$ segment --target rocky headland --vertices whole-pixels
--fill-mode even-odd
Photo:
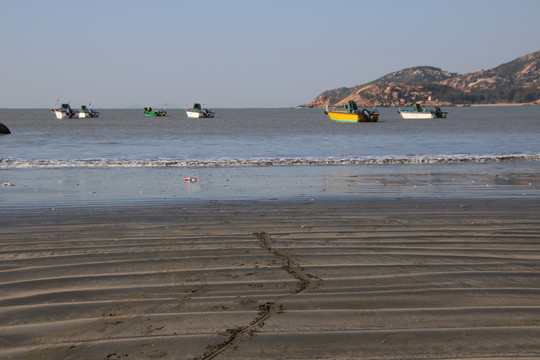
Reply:
[[[325,91],[309,103],[299,106],[306,107],[340,106],[351,100],[356,101],[360,106],[367,107],[400,106],[411,106],[416,102],[426,101],[430,96],[434,104],[441,106],[489,104],[509,103],[514,104],[540,104],[540,50],[487,70],[481,69],[475,72],[463,74],[451,73],[432,66],[421,66],[405,69],[391,73],[369,83],[348,88],[344,87]]]

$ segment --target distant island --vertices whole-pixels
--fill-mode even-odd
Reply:
[[[489,70],[482,69],[475,72],[465,74],[451,73],[432,66],[421,66],[405,69],[391,73],[369,83],[348,88],[344,87],[325,91],[308,104],[299,105],[301,107],[341,106],[351,100],[355,100],[360,107],[410,106],[417,102],[425,102],[430,96],[433,104],[438,106],[496,104],[533,104],[540,105],[540,50],[496,67]]]

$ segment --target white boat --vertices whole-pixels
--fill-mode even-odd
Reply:
[[[216,113],[205,108],[201,108],[201,106],[198,102],[193,105],[193,108],[189,109],[186,108],[186,113],[189,118],[213,118],[215,114]]]
[[[435,107],[434,110],[427,110],[422,108],[421,104],[416,103],[412,110],[405,110],[399,109],[398,111],[401,115],[403,119],[421,119],[442,118],[446,118],[448,112],[443,112],[439,107]]]
[[[95,118],[99,117],[99,112],[93,110],[85,105],[82,105],[80,110],[74,110],[70,107],[69,103],[66,104],[56,105],[55,108],[50,110],[51,113],[54,113],[57,119],[78,118]]]
[[[58,106],[53,109],[50,110],[51,113],[54,113],[57,119],[62,119],[71,118],[76,115],[76,112],[72,109],[71,108],[69,104],[61,104],[60,108]]]
[[[76,112],[75,116],[79,118],[95,118],[99,117],[99,112],[87,107],[86,105],[82,105],[80,110],[76,111]]]

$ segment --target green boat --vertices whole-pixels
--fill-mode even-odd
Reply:
[[[151,107],[146,107],[145,106],[144,111],[145,116],[155,116],[162,117],[166,116],[167,113],[166,110],[162,109],[154,109]]]

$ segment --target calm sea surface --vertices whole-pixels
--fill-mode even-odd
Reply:
[[[100,118],[58,120],[45,109],[0,109],[0,120],[13,134],[0,137],[0,207],[25,206],[79,205],[174,199],[218,199],[299,197],[372,195],[377,194],[396,196],[464,193],[479,181],[494,194],[504,196],[538,196],[540,160],[540,106],[520,106],[516,107],[449,107],[448,119],[402,120],[395,108],[381,108],[379,122],[352,124],[330,122],[322,109],[216,109],[215,119],[188,119],[183,109],[169,109],[166,118],[145,117],[142,110],[101,110]],[[184,183],[185,176],[198,178],[196,182]]]
[[[431,159],[449,160],[460,159],[490,160],[510,156],[538,159],[540,152],[540,106],[524,106],[520,107],[486,107],[450,108],[448,119],[403,120],[394,108],[380,108],[380,121],[376,123],[346,124],[330,122],[322,109],[217,109],[215,119],[188,119],[182,109],[169,110],[166,118],[144,117],[142,110],[101,110],[100,118],[58,120],[45,109],[35,110],[0,110],[0,121],[10,128],[12,135],[0,138],[0,168],[77,165],[81,166],[108,165],[141,166],[161,165],[165,162],[181,165],[214,163],[225,164],[258,164],[262,163],[286,164],[292,161],[302,163],[395,161],[400,162],[416,162]]]

